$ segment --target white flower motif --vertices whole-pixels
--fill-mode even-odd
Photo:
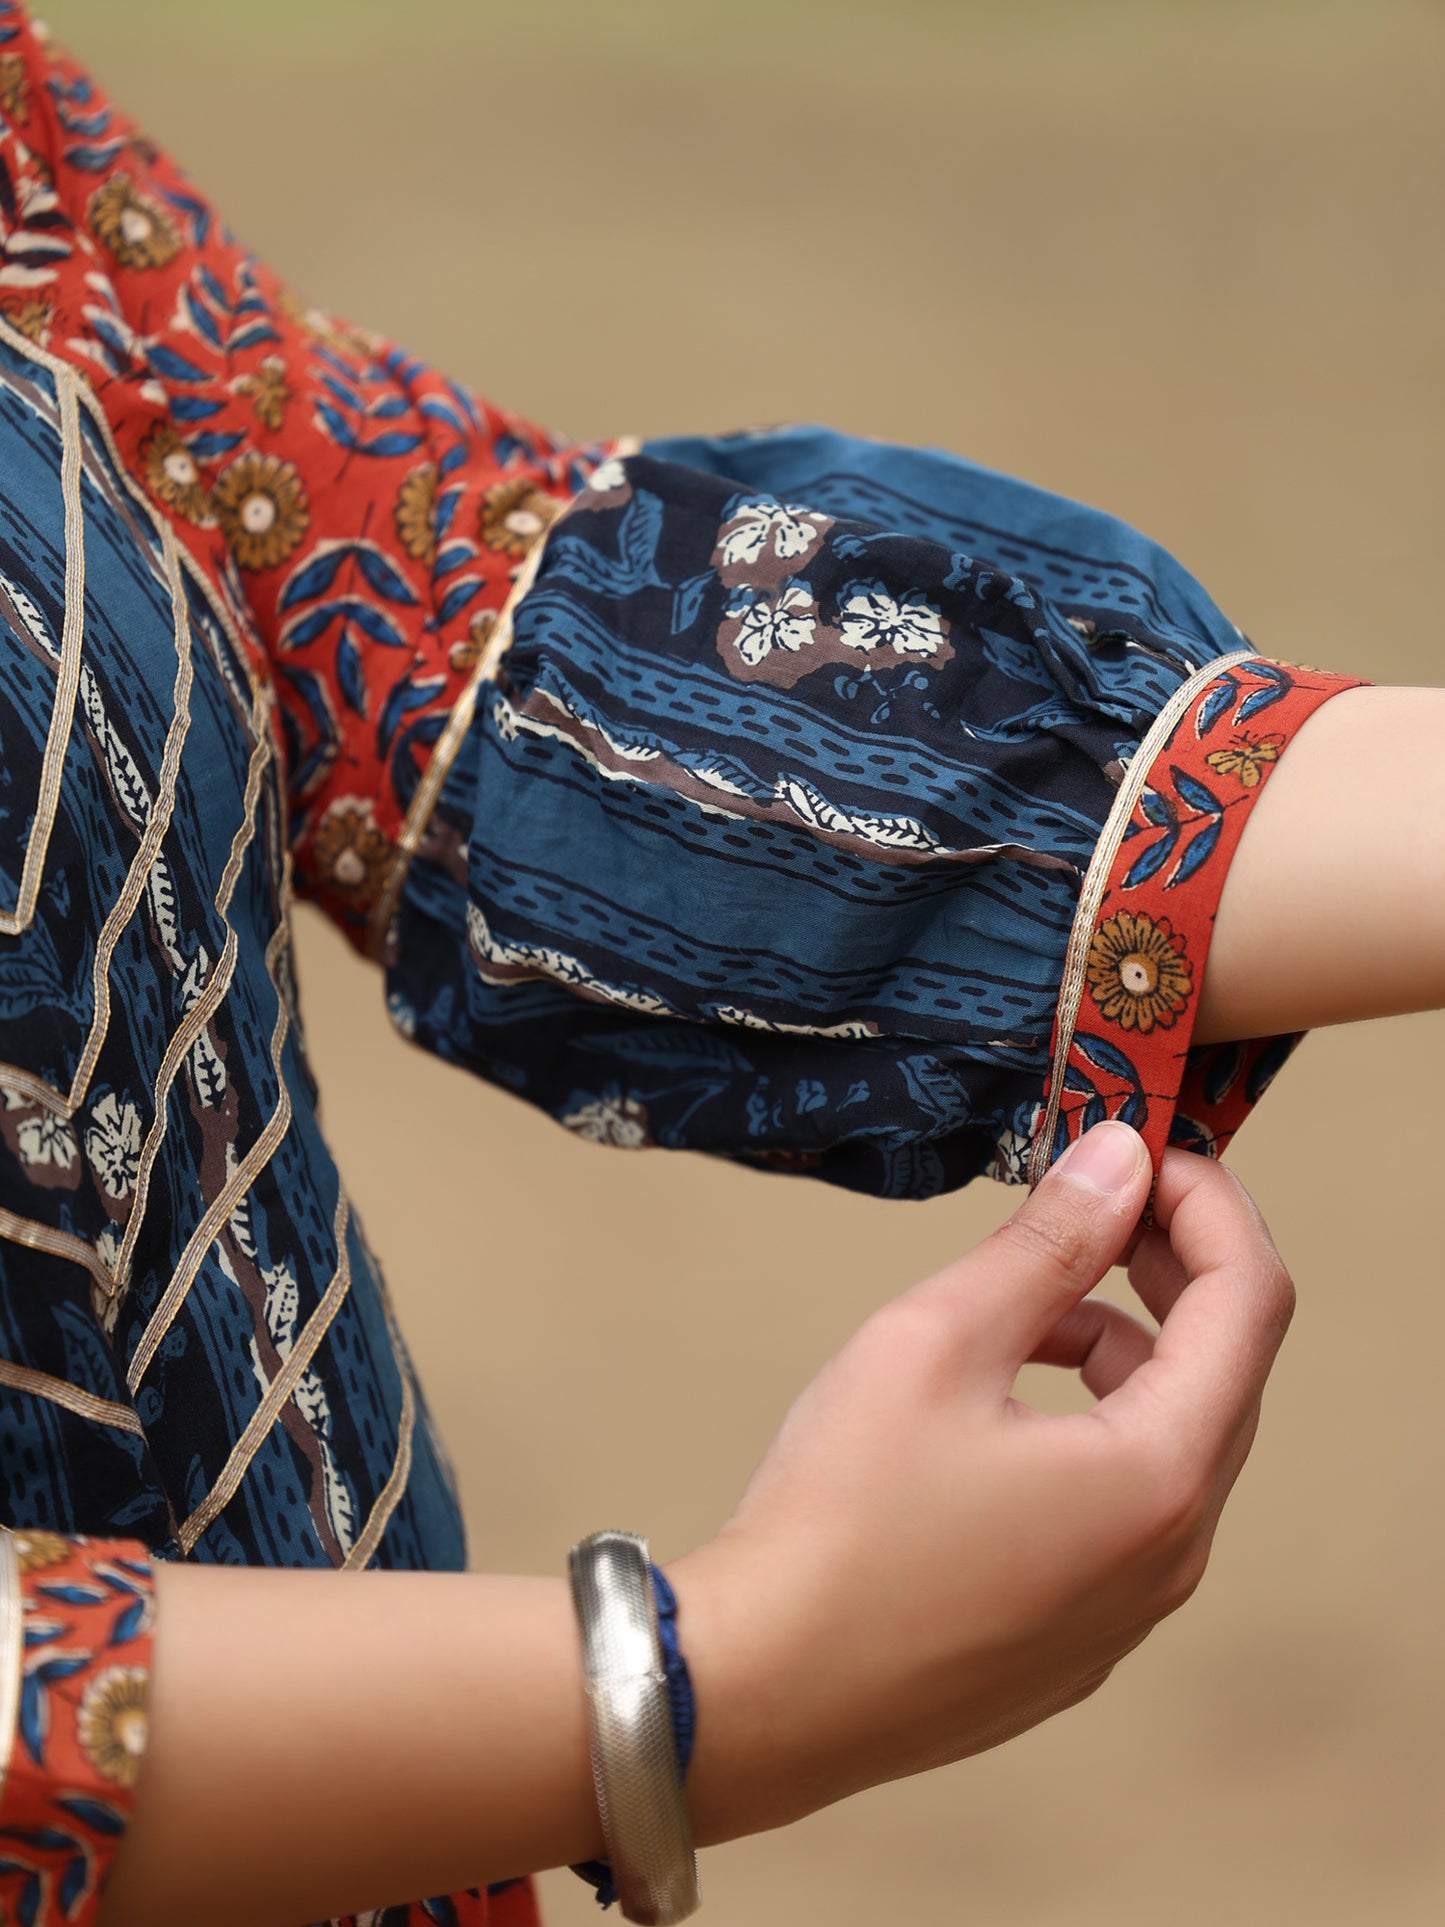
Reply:
[[[941,614],[922,596],[913,592],[900,601],[891,596],[880,582],[850,584],[841,611],[841,640],[845,646],[869,652],[881,647],[891,647],[898,655],[934,655],[945,638]]]
[[[22,1162],[28,1165],[53,1164],[63,1170],[70,1170],[78,1158],[78,1148],[73,1131],[68,1123],[47,1110],[40,1109],[19,1124],[17,1131],[17,1147]]]
[[[92,1109],[90,1126],[85,1133],[85,1149],[103,1189],[112,1198],[120,1200],[130,1196],[137,1176],[141,1138],[141,1118],[137,1107],[111,1092],[102,1097]]]
[[[751,666],[759,665],[774,648],[795,652],[814,643],[816,636],[816,607],[812,595],[805,586],[796,583],[784,589],[775,602],[763,596],[746,596],[730,605],[727,614],[739,624],[733,642],[744,662]]]
[[[721,529],[719,540],[721,565],[725,567],[756,563],[769,548],[782,560],[793,560],[806,555],[820,539],[831,518],[796,506],[764,501],[741,504]]]
[[[613,1091],[589,1102],[563,1117],[561,1121],[565,1128],[588,1140],[621,1148],[641,1148],[648,1142],[646,1108],[637,1100]]]
[[[97,1281],[91,1284],[91,1300],[94,1313],[104,1332],[108,1335],[114,1332],[124,1292],[120,1289],[106,1292]],[[114,1277],[120,1254],[120,1240],[114,1228],[107,1225],[96,1240],[96,1253],[108,1272]]]
[[[621,458],[614,456],[602,462],[589,478],[587,486],[596,492],[607,492],[624,486],[627,478]]]

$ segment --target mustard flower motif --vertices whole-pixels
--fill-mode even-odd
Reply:
[[[179,253],[181,244],[176,228],[166,212],[156,200],[135,187],[128,172],[117,172],[92,195],[87,212],[91,230],[122,266],[136,270],[166,266]]]
[[[212,495],[212,508],[240,568],[255,571],[276,567],[295,551],[310,524],[309,506],[301,477],[293,464],[278,457],[247,453],[235,460],[219,477]]]
[[[1167,919],[1155,921],[1142,914],[1121,911],[1101,924],[1093,939],[1086,964],[1087,983],[1103,1018],[1145,1035],[1157,1026],[1171,1027],[1187,1003],[1193,987],[1189,964]]]

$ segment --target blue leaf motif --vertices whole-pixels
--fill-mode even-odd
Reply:
[[[395,419],[412,412],[414,405],[410,399],[403,395],[385,395],[370,403],[365,409],[366,417],[371,420],[386,419]]]
[[[1196,715],[1195,724],[1196,736],[1201,739],[1209,734],[1230,708],[1238,692],[1238,682],[1232,675],[1225,675],[1210,692]]]
[[[393,562],[375,545],[368,542],[356,544],[357,559],[361,572],[372,589],[392,602],[405,606],[415,606],[420,598]]]
[[[357,413],[364,412],[364,402],[360,393],[348,384],[331,375],[323,374],[321,378],[323,386],[345,407]]]
[[[104,1602],[107,1597],[106,1590],[102,1587],[70,1583],[37,1584],[36,1591],[46,1597],[68,1604],[80,1606]]]
[[[349,552],[349,544],[339,543],[315,554],[296,568],[288,578],[277,601],[278,612],[284,612],[329,590]]]
[[[380,458],[391,458],[411,453],[421,446],[424,437],[419,433],[407,431],[387,431],[368,440],[361,440],[356,443],[357,452],[368,456]]]
[[[199,421],[208,418],[221,410],[224,403],[197,395],[179,394],[170,397],[170,410],[174,419],[183,422]]]
[[[89,1884],[89,1867],[87,1857],[80,1855],[69,1860],[66,1864],[58,1886],[57,1897],[63,1916],[70,1917]]]
[[[1071,1063],[1066,1066],[1063,1080],[1064,1088],[1079,1094],[1097,1095],[1097,1087],[1087,1075],[1075,1065]]]
[[[1124,877],[1121,887],[1125,889],[1133,888],[1152,877],[1163,865],[1172,853],[1178,841],[1178,831],[1174,830],[1160,836],[1144,850]]]
[[[27,1751],[34,1763],[39,1766],[44,1764],[44,1741],[48,1726],[48,1702],[41,1680],[33,1673],[27,1673],[22,1684],[19,1718],[21,1734]]]
[[[1139,1076],[1135,1064],[1122,1049],[1104,1037],[1076,1030],[1073,1045],[1095,1068],[1125,1080],[1137,1088],[1139,1084]]]
[[[204,245],[210,234],[212,223],[211,211],[206,203],[195,197],[173,188],[164,188],[163,192],[169,204],[190,217],[194,238],[198,245]]]
[[[271,342],[281,341],[280,333],[267,319],[255,319],[231,331],[227,339],[227,352],[232,353]]]
[[[195,330],[219,352],[223,346],[221,331],[214,317],[188,287],[183,294],[186,317]]]
[[[319,400],[315,404],[317,417],[331,438],[344,448],[353,449],[356,443],[356,436],[346,417],[330,403]]]
[[[1107,1108],[1102,1098],[1096,1095],[1089,1100],[1085,1107],[1082,1118],[1082,1130],[1087,1131],[1106,1120],[1108,1115]]]
[[[443,422],[460,435],[466,432],[465,424],[460,416],[438,397],[429,395],[423,397],[418,405],[423,417]]]
[[[1241,1045],[1233,1044],[1221,1048],[1212,1055],[1204,1079],[1204,1092],[1207,1100],[1212,1106],[1220,1103],[1237,1080],[1244,1066],[1244,1051]]]
[[[1139,799],[1139,808],[1147,822],[1157,827],[1166,827],[1176,822],[1176,815],[1167,799],[1154,790],[1145,788]]]
[[[1242,724],[1280,700],[1287,692],[1286,685],[1256,690],[1241,703],[1235,717],[1236,723]]]
[[[64,151],[65,159],[76,168],[87,172],[98,173],[106,171],[121,154],[126,144],[124,138],[118,138],[107,142],[93,144],[81,142],[68,145]]]
[[[216,459],[237,447],[245,438],[244,432],[203,431],[189,438],[188,445],[195,456],[202,460]]]
[[[714,577],[712,570],[706,570],[682,582],[674,591],[671,620],[671,635],[676,636],[685,632],[695,621],[707,590]]]
[[[38,1875],[33,1875],[26,1882],[21,1892],[17,1905],[19,1927],[35,1927],[38,1921],[42,1894],[42,1885]]]
[[[1178,793],[1192,809],[1213,815],[1221,815],[1224,807],[1219,798],[1202,782],[1177,766],[1171,765],[1171,773]]]
[[[1148,1111],[1147,1101],[1141,1091],[1136,1090],[1128,1098],[1118,1113],[1119,1119],[1136,1130],[1142,1130],[1147,1119]]]
[[[367,714],[367,694],[362,659],[348,627],[344,627],[338,642],[336,656],[337,681],[344,699],[353,712],[363,717]]]
[[[481,577],[469,575],[458,579],[444,596],[438,609],[437,618],[439,626],[444,626],[471,602],[484,585]]]
[[[67,132],[89,139],[95,139],[105,134],[112,120],[112,111],[108,108],[89,114],[79,113],[62,101],[58,106],[58,118]]]
[[[407,714],[435,699],[445,687],[445,677],[438,675],[416,681],[402,680],[388,694],[380,712],[377,731],[378,754],[385,754],[398,727]]]
[[[474,559],[477,553],[476,545],[464,539],[458,539],[445,544],[438,552],[433,570],[433,580],[443,580]]]
[[[36,1009],[64,1005],[66,990],[60,959],[48,928],[37,921],[21,940],[19,949],[0,954],[0,1016],[17,1019]]]
[[[285,667],[279,673],[289,685],[294,688],[304,704],[316,729],[324,735],[335,732],[336,722],[328,692],[320,676],[308,669]]]
[[[316,639],[339,616],[354,625],[373,640],[387,647],[402,648],[408,646],[406,637],[382,610],[359,596],[343,595],[321,603],[305,614],[285,624],[278,639],[282,649],[300,647]]]
[[[133,1599],[117,1616],[113,1625],[110,1638],[112,1645],[119,1645],[131,1639],[140,1631],[146,1620],[147,1602],[143,1599]]]
[[[203,383],[211,380],[211,372],[194,363],[174,349],[160,343],[154,343],[147,350],[147,360],[152,370],[164,379],[189,383]]]
[[[1175,870],[1166,881],[1166,887],[1172,888],[1188,880],[1197,873],[1212,853],[1219,839],[1221,828],[1221,820],[1215,819],[1203,827],[1190,843]]]

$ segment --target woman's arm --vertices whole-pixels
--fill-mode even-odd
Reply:
[[[699,1707],[698,1743],[688,1787],[695,1838],[705,1844],[778,1825],[864,1787],[988,1748],[1086,1696],[1198,1580],[1221,1505],[1251,1440],[1263,1383],[1289,1314],[1289,1283],[1248,1199],[1222,1168],[1171,1152],[1157,1190],[1157,1227],[1138,1239],[1130,1268],[1146,1305],[1163,1321],[1158,1337],[1087,1292],[1127,1244],[1149,1187],[1149,1163],[1135,1134],[1109,1124],[1085,1139],[1000,1232],[871,1318],[796,1403],[733,1519],[714,1541],[670,1566]],[[103,1908],[104,1927],[277,1927],[593,1856],[601,1847],[589,1775],[578,1642],[563,1581],[454,1575],[347,1575],[171,1568],[161,1571],[152,1732],[134,1816]],[[1101,1402],[1086,1414],[1046,1419],[1013,1401],[1015,1374],[1029,1357],[1079,1370]]]
[[[1201,1043],[1260,1036],[1441,1006],[1445,1001],[1445,690],[1367,686],[1340,694],[1310,717],[1272,774],[1249,819],[1221,892],[1194,1038]]]

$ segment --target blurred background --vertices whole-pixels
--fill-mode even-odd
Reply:
[[[857,432],[947,445],[1126,515],[1172,546],[1264,650],[1388,681],[1444,681],[1438,592],[1445,357],[1445,15],[1426,0],[997,0],[734,0],[730,3],[424,0],[51,0],[45,17],[309,300],[384,331],[505,403],[589,437],[818,417]],[[717,1927],[972,1922],[998,1927],[1432,1926],[1445,1916],[1442,1149],[1445,1018],[1322,1033],[1305,1045],[1235,1152],[1298,1280],[1301,1309],[1203,1591],[1092,1702],[999,1752],[704,1856],[705,1917]],[[410,1051],[388,1029],[376,979],[311,912],[298,916],[303,991],[332,1134],[459,1467],[477,1566],[557,1572],[573,1538],[605,1522],[644,1528],[665,1560],[720,1524],[793,1392],[872,1306],[983,1234],[1018,1200],[992,1184],[921,1207],[887,1205],[679,1155],[630,1156],[576,1142],[521,1106]],[[563,1873],[543,1882],[552,1927],[595,1919],[587,1891]],[[1388,797],[1360,791],[1388,835]]]

